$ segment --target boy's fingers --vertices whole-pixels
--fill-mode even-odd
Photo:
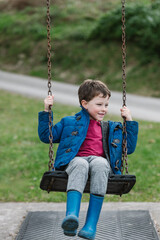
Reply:
[[[54,95],[50,95],[46,98],[50,99],[54,99]]]

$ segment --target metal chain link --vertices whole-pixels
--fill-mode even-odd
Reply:
[[[50,28],[50,0],[47,0],[47,32],[48,48],[47,54],[48,62],[48,95],[52,96],[51,85],[51,45]],[[50,132],[49,139],[50,144],[49,149],[49,164],[48,162],[49,171],[51,171],[54,165],[54,157],[53,144],[53,140],[52,129],[53,125],[52,120],[51,106],[49,106],[49,134]]]
[[[126,106],[126,34],[125,29],[126,31],[125,20],[125,0],[120,1],[122,2],[122,71],[123,89],[123,106]],[[126,119],[124,116],[123,121],[123,133],[122,154],[122,166],[121,171],[123,175],[124,167],[125,169],[126,174],[128,174],[128,164],[127,147],[127,138],[126,123]]]

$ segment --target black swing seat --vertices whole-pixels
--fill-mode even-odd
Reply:
[[[40,183],[40,188],[49,192],[51,191],[66,192],[68,176],[66,172],[65,171],[61,171],[55,170],[57,171],[49,171],[45,172]],[[109,176],[107,192],[105,193],[108,194],[119,195],[126,194],[132,189],[136,181],[136,176],[132,175],[113,175],[113,174]],[[89,193],[90,191],[90,179],[88,179],[84,192],[85,193]]]

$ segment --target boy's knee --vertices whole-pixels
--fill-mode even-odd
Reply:
[[[69,167],[68,166],[68,170],[67,168],[66,171],[69,175],[73,170],[75,170],[84,174],[87,174],[89,170],[89,166],[88,162],[84,159],[83,158],[79,158],[77,159],[71,163]]]
[[[90,165],[92,171],[107,172],[105,171],[110,172],[110,165],[106,159],[104,158],[98,158],[94,160],[93,160]]]
[[[78,167],[80,171],[84,173],[86,173],[87,172],[88,174],[89,166],[88,162],[84,159],[79,159],[81,160],[78,160],[76,164],[77,164],[77,169]]]

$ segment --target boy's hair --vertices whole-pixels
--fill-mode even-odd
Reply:
[[[109,96],[110,98],[111,94],[111,93],[107,86],[102,82],[98,80],[94,80],[88,79],[89,80],[85,80],[80,86],[78,91],[79,101],[81,105],[81,101],[84,100],[88,102],[89,101],[93,99],[94,97],[100,95],[98,94],[103,94],[103,97]]]

